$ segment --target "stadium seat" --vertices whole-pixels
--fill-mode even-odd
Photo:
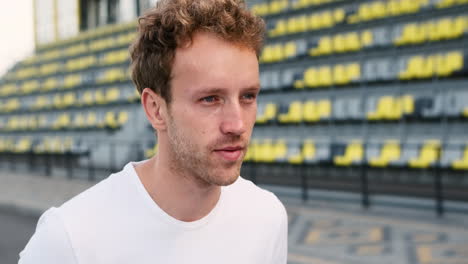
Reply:
[[[318,46],[313,48],[309,51],[309,55],[312,56],[319,56],[331,54],[333,51],[333,41],[332,37],[326,36],[319,38]]]
[[[59,82],[56,78],[52,77],[47,79],[42,83],[42,86],[41,91],[48,91],[53,90],[59,87]]]
[[[361,163],[363,159],[363,155],[364,153],[362,143],[359,141],[354,141],[350,143],[346,146],[346,147],[344,155],[335,156],[333,161],[335,165],[340,166],[349,166]]]
[[[283,20],[284,19],[281,19],[277,20],[273,29],[269,31],[269,36],[271,37],[275,37],[285,35],[287,32],[287,21]]]
[[[287,111],[286,113],[282,113],[278,115],[278,119],[279,123],[287,123],[285,124],[294,123],[298,123],[302,122],[303,118],[303,107],[302,102],[298,101],[293,101],[289,106]]]
[[[80,100],[80,105],[84,106],[88,106],[94,104],[95,101],[94,98],[93,92],[89,90],[86,90],[81,96]]]
[[[265,124],[272,121],[272,120],[276,119],[278,109],[276,103],[267,103],[264,108],[263,111],[258,111],[256,122],[258,124]]]
[[[66,128],[71,124],[71,118],[69,113],[62,113],[64,114],[60,114],[55,120],[51,128],[54,130],[58,130]]]
[[[316,102],[311,100],[309,100],[304,103],[303,110],[303,118],[304,122],[311,123],[317,122],[323,120],[328,120],[331,116],[332,112],[331,101],[327,99],[323,99]]]
[[[35,101],[33,105],[31,106],[31,110],[36,110],[43,109],[49,107],[50,107],[50,97],[46,96],[37,96]]]
[[[156,144],[153,144],[153,146],[145,150],[145,158],[149,159],[150,158],[154,156],[155,155],[156,155],[158,147],[158,146],[157,142]],[[246,155],[247,157],[247,154]]]
[[[435,163],[439,159],[439,155],[440,143],[438,140],[429,140],[424,143],[420,149],[419,154],[416,158],[413,158],[409,160],[408,164],[410,168],[428,168],[436,164]]]
[[[30,80],[32,81],[28,81],[24,82],[22,86],[21,87],[21,93],[24,94],[29,94],[38,90],[39,88],[39,82],[35,80]]]
[[[388,167],[391,162],[396,161],[400,159],[400,145],[398,141],[396,140],[390,140],[385,143],[382,148],[379,156],[371,158],[370,157],[369,164],[370,166],[375,167]]]
[[[394,109],[395,99],[391,96],[383,96],[379,98],[379,99],[375,110],[367,113],[367,119],[370,120],[380,120],[391,119],[392,115],[391,113]]]
[[[114,87],[112,88],[111,88],[106,91],[105,100],[108,103],[110,103],[118,101],[120,98],[120,90],[118,88]]]
[[[452,165],[451,167],[456,170],[468,170],[468,144],[464,147],[463,155],[460,159],[453,161]]]
[[[318,68],[318,75],[317,86],[321,87],[325,87],[330,86],[333,84],[333,80],[332,69],[330,66],[322,66]]]
[[[75,114],[73,120],[71,124],[72,127],[77,129],[81,129],[86,127],[86,117],[84,113],[80,112],[79,112]]]
[[[13,148],[13,152],[16,153],[26,153],[30,151],[31,151],[32,143],[32,139],[29,137],[23,137],[18,140]]]
[[[67,89],[69,89],[77,86],[80,84],[81,84],[82,79],[80,74],[71,74],[73,75],[69,75],[64,78],[64,82],[63,87]]]

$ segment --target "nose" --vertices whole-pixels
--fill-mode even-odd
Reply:
[[[220,128],[222,133],[224,134],[237,135],[235,136],[241,135],[246,132],[245,115],[243,114],[243,110],[239,102],[235,103],[231,103],[224,105],[222,116],[222,120]]]

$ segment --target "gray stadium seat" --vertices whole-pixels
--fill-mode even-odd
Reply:
[[[348,119],[347,118],[347,99],[345,98],[337,98],[333,101],[332,114],[334,119],[340,121]]]
[[[448,145],[443,148],[441,152],[440,166],[443,168],[450,168],[452,163],[456,160],[460,159],[463,155],[463,149],[461,145]]]
[[[431,106],[427,108],[423,108],[421,111],[421,115],[426,118],[433,118],[438,117],[440,116],[442,112],[443,96],[440,94],[435,94],[433,99],[432,102]]]
[[[399,160],[390,162],[390,165],[402,167],[406,166],[409,160],[418,156],[419,150],[419,146],[416,144],[410,144],[406,143],[401,145],[401,156]]]

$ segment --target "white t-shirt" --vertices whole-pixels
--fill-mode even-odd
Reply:
[[[287,214],[283,205],[274,194],[258,187],[251,182],[240,177],[231,185],[221,187],[221,196],[213,210],[203,218],[192,222],[186,222],[175,219],[162,210],[152,199],[141,182],[134,168],[135,162],[129,162],[122,171],[111,175],[106,179],[68,201],[58,208],[53,207],[46,211],[40,218],[34,234],[20,255],[19,264],[105,264],[197,264],[264,264],[268,263],[283,264],[287,263]]]

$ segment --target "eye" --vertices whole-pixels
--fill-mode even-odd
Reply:
[[[246,101],[250,102],[255,100],[257,96],[255,93],[249,93],[244,95],[243,94],[242,98],[245,102]]]
[[[208,97],[201,98],[200,101],[204,103],[214,103],[220,100],[219,99],[217,96],[206,96]]]

